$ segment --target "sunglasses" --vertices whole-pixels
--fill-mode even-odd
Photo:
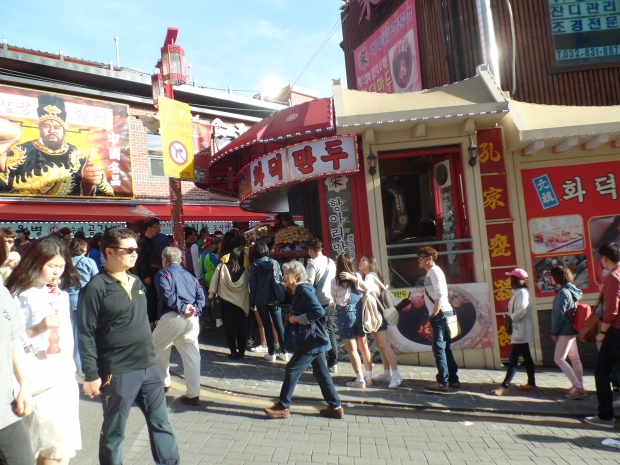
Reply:
[[[428,258],[431,256],[418,256],[417,259],[419,261],[426,258]]]
[[[131,255],[134,253],[139,253],[139,247],[110,247],[112,248],[125,251],[127,255]]]

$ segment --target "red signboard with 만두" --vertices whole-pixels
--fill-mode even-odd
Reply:
[[[525,170],[521,171],[533,267],[537,295],[552,295],[554,290],[550,280],[550,271],[552,267],[565,266],[571,270],[575,278],[575,285],[586,292],[597,292],[598,287],[603,281],[603,269],[596,249],[605,242],[620,241],[620,205],[616,182],[620,172],[620,162],[606,162]]]

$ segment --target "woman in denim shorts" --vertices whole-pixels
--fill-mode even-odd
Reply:
[[[339,334],[344,341],[353,368],[356,375],[356,380],[345,383],[351,387],[359,387],[363,388],[372,385],[372,360],[362,322],[362,303],[360,294],[356,287],[356,281],[363,279],[355,273],[353,258],[348,254],[341,254],[336,260],[336,276],[331,282],[331,291],[332,297],[336,304]],[[360,360],[358,350],[361,352],[366,373],[364,374]]]

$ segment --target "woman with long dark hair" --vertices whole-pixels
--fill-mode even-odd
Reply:
[[[396,389],[402,383],[403,379],[398,370],[398,362],[397,357],[387,340],[387,330],[388,324],[384,317],[382,324],[377,331],[372,333],[374,339],[380,353],[384,369],[384,373],[374,378],[373,381],[388,383],[388,389]],[[363,254],[359,263],[359,269],[365,288],[370,295],[378,300],[383,304],[381,296],[382,290],[386,289],[375,258],[372,254]],[[383,312],[380,305],[378,308],[383,318]]]
[[[578,350],[576,338],[578,332],[573,326],[571,317],[576,309],[576,302],[580,300],[583,292],[573,285],[574,278],[568,267],[558,266],[550,270],[552,284],[556,287],[556,295],[553,301],[551,317],[551,336],[555,344],[554,360],[571,382],[572,386],[564,396],[568,399],[579,399],[587,396],[583,383],[583,369]],[[570,358],[571,364],[566,361],[566,357]]]
[[[372,361],[362,320],[362,301],[361,296],[357,289],[358,280],[363,281],[361,275],[356,275],[354,267],[354,261],[351,255],[345,253],[338,256],[336,263],[336,277],[331,280],[331,295],[336,305],[339,334],[344,341],[353,368],[356,375],[356,381],[346,382],[347,386],[364,388],[372,385]],[[358,351],[361,352],[365,373],[363,372]]]
[[[229,254],[233,248],[231,242],[235,235],[233,232],[229,231],[224,234],[218,248],[217,258],[220,259],[225,255]]]
[[[65,464],[82,448],[79,418],[79,389],[75,377],[76,368],[73,358],[74,343],[70,313],[69,295],[64,291],[71,286],[80,286],[80,281],[65,247],[56,239],[48,237],[36,242],[24,255],[12,275],[7,279],[6,286],[13,296],[25,327],[25,335],[21,337],[29,362],[27,372],[35,391],[33,412],[24,421],[29,433],[33,452],[38,464],[56,463]]]
[[[100,249],[100,245],[103,234],[101,233],[96,233],[91,239],[89,244],[89,248],[88,252],[86,256],[94,260],[99,272],[104,264],[104,256]]]
[[[236,248],[231,251],[227,264],[221,263],[217,266],[212,278],[209,290],[209,299],[217,295],[221,301],[222,315],[227,342],[230,350],[230,357],[234,359],[244,359],[246,344],[246,330],[245,321],[249,313],[248,271],[244,268],[244,249]]]

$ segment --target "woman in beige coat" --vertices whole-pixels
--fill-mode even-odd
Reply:
[[[245,352],[246,330],[245,321],[249,313],[248,271],[244,267],[244,253],[242,249],[238,248],[232,250],[227,264],[219,263],[213,275],[209,289],[209,299],[218,294],[222,308],[222,316],[227,342],[231,352],[230,357],[234,359],[243,359]]]

